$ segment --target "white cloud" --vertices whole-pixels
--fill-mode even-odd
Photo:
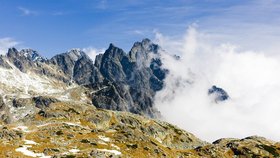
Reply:
[[[128,33],[138,35],[144,35],[144,32],[146,31],[140,30],[131,30],[133,31],[129,31]]]
[[[37,12],[35,11],[33,11],[24,7],[18,7],[18,8],[21,12],[23,16],[37,15]]]
[[[91,47],[87,47],[89,48],[84,48],[83,50],[94,62],[95,60],[96,55],[101,54],[105,52],[105,49],[98,49]]]
[[[206,140],[211,141],[224,137],[236,137],[240,138],[252,135],[258,135],[279,141],[280,123],[278,116],[280,109],[280,58],[264,52],[246,51],[241,50],[236,46],[231,44],[227,44],[214,45],[209,39],[209,35],[198,32],[194,27],[190,27],[186,35],[180,39],[171,39],[160,34],[156,36],[156,41],[166,50],[170,53],[175,51],[181,55],[181,61],[176,61],[168,54],[164,53],[163,58],[163,65],[170,70],[170,74],[166,78],[166,87],[156,95],[156,105],[166,120],[175,124],[193,133],[199,137]],[[225,102],[217,104],[211,100],[207,93],[208,90],[213,84],[226,90],[232,99]]]
[[[19,44],[20,43],[11,38],[7,37],[8,38],[0,38],[0,54],[6,54],[8,50],[8,48],[14,47],[15,46]]]

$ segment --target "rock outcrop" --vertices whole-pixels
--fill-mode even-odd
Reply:
[[[11,122],[11,118],[9,110],[9,108],[5,103],[2,96],[0,94],[0,124],[1,122],[5,123],[9,123]]]
[[[230,98],[226,91],[225,90],[214,85],[214,86],[211,87],[208,91],[208,95],[213,96],[214,98],[214,100],[216,103],[224,101],[229,99]]]
[[[279,157],[280,151],[280,146],[279,142],[275,142],[264,138],[255,136],[251,136],[243,139],[232,139],[226,138],[215,141],[213,144],[209,144],[201,147],[197,147],[194,152],[195,154],[200,156],[201,157],[214,157],[212,158],[227,157],[229,158],[234,157],[241,157],[239,158],[246,157]]]

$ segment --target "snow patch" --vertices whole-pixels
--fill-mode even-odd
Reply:
[[[81,101],[84,102],[88,101],[88,97],[83,93],[81,96]]]
[[[31,131],[27,129],[29,128],[26,126],[18,126],[11,129],[17,130],[20,130],[27,133]]]
[[[71,100],[71,97],[69,93],[65,94],[63,94],[58,97],[58,99],[63,101],[67,101]]]
[[[155,138],[158,142],[162,144],[162,140],[159,138]]]
[[[20,152],[25,155],[27,156],[34,157],[47,158],[51,158],[51,156],[47,156],[43,153],[35,153],[32,151],[31,151],[27,149],[33,146],[30,145],[23,145],[23,147],[18,148],[14,151]]]
[[[26,145],[36,145],[37,143],[31,140],[24,140]]]
[[[112,153],[116,155],[120,155],[123,154],[119,151],[115,150],[101,149],[96,149],[99,151],[107,152]]]
[[[111,144],[111,146],[119,150],[120,150],[120,147],[116,146],[115,144]]]
[[[106,142],[109,142],[110,140],[110,138],[103,136],[98,136],[99,138],[100,139]]]
[[[112,129],[108,129],[108,130],[104,132],[109,133],[113,133],[118,132],[116,130]]]
[[[87,127],[80,125],[80,123],[79,122],[75,123],[69,122],[62,122],[65,124],[72,126],[77,126],[82,128],[89,129],[89,127]]]
[[[53,123],[45,123],[47,124],[45,124],[35,126],[40,128],[41,127],[47,126]]]
[[[10,88],[18,91],[23,93],[24,94],[29,95],[29,91],[32,91],[43,94],[48,93],[46,94],[60,93],[64,91],[63,88],[57,87],[54,86],[49,79],[30,73],[24,73],[19,70],[12,64],[9,65],[11,65],[13,69],[10,69],[0,68],[0,83],[1,83]]]
[[[69,152],[74,153],[76,153],[80,151],[79,149],[72,149],[70,150],[69,151]]]
[[[98,141],[98,144],[106,145],[108,144],[102,141]]]
[[[66,122],[62,122],[65,124],[72,126],[82,126],[78,123]]]
[[[108,86],[104,86],[104,87],[97,89],[99,90],[91,91],[90,93],[91,95],[96,93],[104,89],[108,88]]]

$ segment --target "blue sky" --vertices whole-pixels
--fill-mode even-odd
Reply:
[[[69,49],[74,48],[85,48],[89,47],[98,48],[107,48],[110,42],[128,51],[133,43],[147,37],[153,39],[156,31],[158,31],[166,35],[174,37],[179,36],[185,31],[188,26],[195,23],[199,29],[231,42],[237,42],[245,39],[250,47],[249,40],[263,37],[264,35],[271,40],[278,37],[279,31],[278,26],[280,20],[279,1],[273,0],[171,0],[78,0],[0,0],[0,45],[2,49],[6,46],[29,47],[39,51],[43,55],[50,57],[55,54],[64,52]]]

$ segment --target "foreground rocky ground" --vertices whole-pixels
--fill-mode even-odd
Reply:
[[[250,137],[243,139],[224,139],[218,140],[211,144],[203,141],[197,138],[193,135],[170,124],[163,122],[124,112],[116,112],[107,110],[97,109],[93,106],[89,104],[77,104],[69,102],[55,102],[44,108],[38,108],[36,112],[25,117],[15,123],[7,124],[2,122],[0,128],[0,157],[101,157],[196,157],[279,157],[280,151],[280,143],[270,141],[260,137]]]
[[[2,125],[0,132],[1,143],[0,157],[23,157],[31,156],[46,157],[50,156],[65,157],[111,157],[160,157],[162,156],[173,157],[177,155],[184,155],[183,150],[197,147],[206,143],[197,138],[193,135],[166,123],[148,119],[143,117],[123,112],[115,112],[95,109],[92,105],[86,105],[74,104],[63,102],[60,102],[51,104],[43,110],[38,110],[37,114],[31,115],[18,123],[14,123],[6,125]]]

